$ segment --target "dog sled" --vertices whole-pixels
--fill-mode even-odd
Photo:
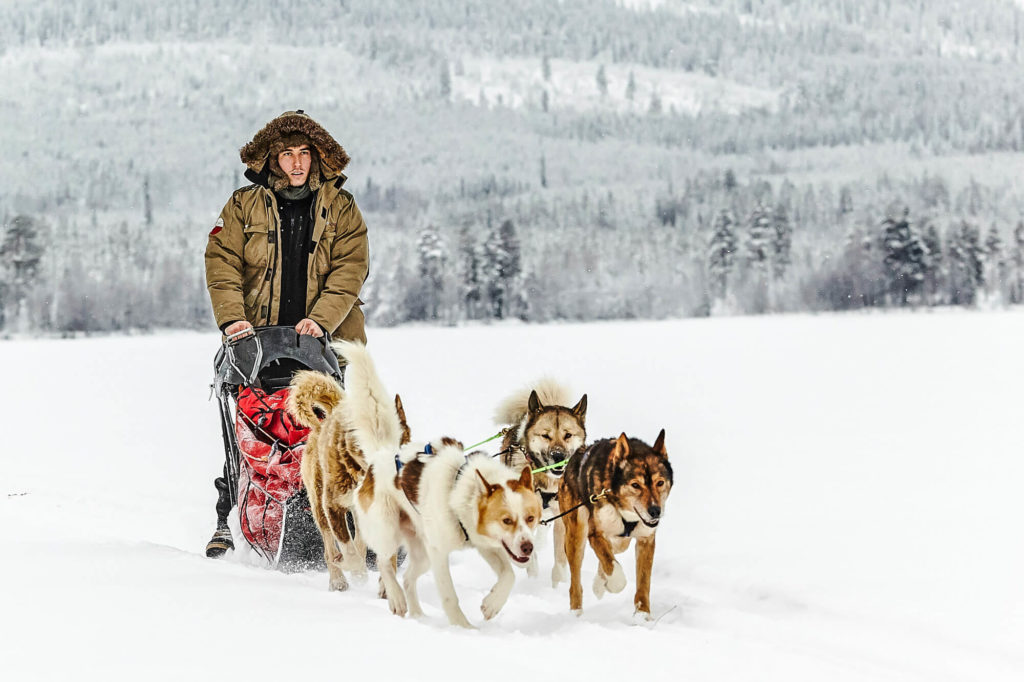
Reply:
[[[237,506],[241,532],[248,545],[274,567],[287,572],[325,568],[322,539],[311,513],[300,470],[308,430],[296,423],[284,407],[294,371],[305,369],[323,372],[342,382],[343,374],[326,335],[320,338],[299,334],[290,326],[257,327],[254,332],[227,338],[216,354],[214,389],[219,405],[229,493],[233,505]]]

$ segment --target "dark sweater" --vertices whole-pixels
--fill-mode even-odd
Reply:
[[[280,246],[282,259],[281,284],[281,299],[277,324],[293,326],[306,317],[306,297],[307,267],[313,226],[312,209],[316,193],[311,193],[302,199],[291,200],[276,192],[281,228],[282,242]]]

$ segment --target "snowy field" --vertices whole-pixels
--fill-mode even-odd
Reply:
[[[456,554],[453,572],[464,610],[479,629],[465,633],[447,626],[429,575],[420,582],[426,616],[420,621],[398,619],[376,598],[375,578],[344,593],[328,593],[326,572],[287,576],[252,564],[241,552],[217,562],[201,554],[214,522],[212,479],[220,469],[221,449],[215,402],[207,402],[216,334],[171,333],[145,337],[2,342],[5,390],[0,402],[5,428],[0,494],[0,675],[6,680],[237,679],[440,680],[609,679],[756,680],[1024,680],[1024,434],[1020,386],[1024,373],[1024,311],[1011,312],[738,318],[645,323],[370,330],[371,345],[386,385],[403,397],[416,438],[451,432],[470,444],[494,433],[490,413],[505,393],[547,372],[589,395],[588,427],[592,438],[628,433],[651,441],[664,426],[677,480],[658,536],[651,595],[654,623],[632,624],[633,561],[622,561],[630,580],[625,592],[596,600],[588,588],[596,566],[589,548],[584,569],[584,614],[570,615],[566,587],[550,588],[551,538],[541,543],[542,577],[530,580],[521,572],[509,603],[494,621],[483,622],[477,606],[494,578],[476,554]]]

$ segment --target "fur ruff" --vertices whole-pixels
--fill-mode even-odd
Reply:
[[[285,112],[269,122],[255,134],[252,140],[240,149],[240,159],[248,168],[257,173],[264,169],[274,144],[289,133],[302,133],[308,137],[319,154],[319,160],[323,171],[333,176],[343,171],[350,161],[350,157],[336,140],[317,122],[300,110]]]
[[[495,411],[494,420],[496,424],[503,425],[515,424],[524,418],[528,412],[528,403],[531,392],[536,390],[541,403],[545,405],[553,405],[572,406],[572,395],[568,388],[552,378],[544,377],[531,385],[522,389],[511,395],[501,402]]]

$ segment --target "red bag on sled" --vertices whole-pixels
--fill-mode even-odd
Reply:
[[[301,460],[309,430],[297,424],[284,407],[289,391],[287,387],[269,395],[259,388],[244,388],[238,394],[235,430],[240,452],[238,507],[241,530],[251,546],[272,562],[276,562],[282,548],[286,502],[302,489]]]

